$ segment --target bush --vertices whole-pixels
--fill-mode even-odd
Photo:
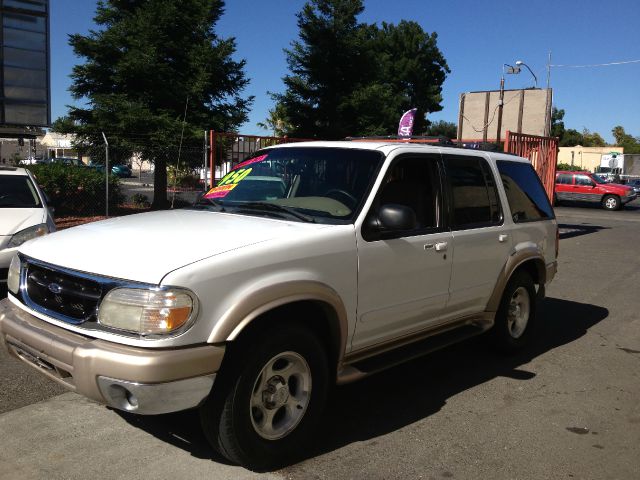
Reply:
[[[580,170],[582,169],[578,166],[573,166],[569,164],[565,163],[558,163],[556,169],[559,171],[571,171]]]
[[[105,178],[104,173],[100,173],[91,168],[71,166],[62,164],[47,164],[43,165],[31,165],[27,167],[36,177],[38,183],[50,198],[51,202],[56,209],[56,214],[94,215],[104,213],[105,209]],[[120,204],[123,198],[120,189],[119,179],[111,174],[109,180],[109,208],[115,208]]]
[[[167,178],[168,182],[167,184],[169,188],[173,188],[175,184],[175,186],[179,188],[199,188],[199,176],[195,175],[190,171],[186,170],[177,170],[172,166],[167,166]]]
[[[135,193],[131,198],[132,201],[134,205],[142,207],[149,207],[150,203],[148,198],[146,195],[139,193]]]

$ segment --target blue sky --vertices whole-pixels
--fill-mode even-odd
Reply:
[[[443,110],[429,115],[429,119],[457,122],[459,94],[465,92],[498,88],[503,63],[526,62],[538,77],[540,86],[545,86],[547,57],[550,50],[553,65],[597,64],[640,59],[640,0],[528,0],[491,1],[453,0],[437,2],[425,0],[365,0],[365,10],[359,20],[369,23],[386,21],[392,24],[404,19],[417,21],[425,31],[438,33],[438,44],[452,70],[443,87]],[[255,125],[264,120],[273,104],[267,92],[280,92],[284,88],[281,79],[287,72],[284,50],[297,36],[296,14],[304,4],[304,0],[227,0],[225,14],[217,26],[217,32],[224,38],[235,37],[237,45],[236,57],[247,60],[246,73],[251,82],[245,93],[256,96],[249,122],[239,130],[245,134],[268,134]],[[622,124],[631,135],[640,136],[640,63],[596,68],[570,68],[552,67],[551,86],[554,90],[554,105],[565,110],[565,125],[569,128],[595,130],[612,142],[611,128]],[[74,64],[79,63],[67,42],[68,33],[85,33],[92,28],[96,2],[92,0],[51,0],[51,63],[52,119],[65,114],[67,105],[74,103],[67,90],[70,84],[69,75]],[[506,88],[522,88],[533,86],[532,76],[524,69],[520,74],[506,76]]]

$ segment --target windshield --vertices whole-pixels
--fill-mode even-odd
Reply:
[[[20,175],[0,175],[0,208],[36,208],[40,207],[40,200],[33,184],[28,176]]]
[[[597,183],[607,183],[607,181],[603,178],[596,174],[592,174],[591,176],[593,180]]]
[[[291,147],[258,151],[250,158],[239,164],[219,181],[217,185],[208,192],[197,202],[196,207],[212,206],[235,213],[277,217],[300,221],[310,221],[322,223],[351,223],[365,199],[384,157],[379,151],[318,147]]]

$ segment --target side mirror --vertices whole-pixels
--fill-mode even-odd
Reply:
[[[396,204],[384,204],[379,210],[369,221],[369,226],[373,231],[380,232],[394,232],[410,230],[415,228],[417,223],[415,211],[407,206]]]

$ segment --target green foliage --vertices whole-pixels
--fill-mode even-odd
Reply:
[[[257,126],[261,128],[269,131],[276,137],[281,137],[286,135],[287,131],[291,130],[290,122],[288,121],[284,107],[282,104],[277,104],[276,106],[268,111],[269,115],[265,121],[257,123]]]
[[[565,126],[563,120],[565,114],[565,110],[554,107],[552,108],[551,123],[551,129],[550,133],[552,137],[558,137],[562,142],[565,132]]]
[[[86,215],[101,214],[105,213],[105,200],[106,194],[105,176],[91,168],[83,167],[78,167],[52,163],[53,164],[33,165],[26,166],[35,174],[38,183],[47,194],[56,210],[56,215],[65,214]],[[121,203],[122,197],[118,178],[112,175],[109,179],[109,208],[114,208]]]
[[[636,154],[640,153],[640,138],[627,134],[623,126],[617,126],[612,129],[613,136],[616,140],[616,144],[620,146],[624,147],[624,154]]]
[[[285,93],[272,95],[277,104],[273,111],[276,122],[279,118],[285,134],[295,137],[333,139],[349,136],[395,134],[400,117],[404,111],[414,107],[418,109],[413,131],[421,132],[427,128],[425,114],[441,110],[441,88],[449,69],[437,45],[437,35],[425,33],[417,22],[402,21],[397,26],[385,23],[380,27],[357,22],[357,17],[364,9],[362,0],[309,0],[298,14],[299,39],[286,52],[290,74],[284,77]]]
[[[88,101],[88,107],[71,107],[68,117],[55,122],[54,128],[62,133],[75,133],[78,137],[78,149],[98,159],[104,156],[104,145],[101,132],[105,132],[110,143],[109,156],[113,163],[124,163],[134,152],[155,163],[154,208],[167,207],[166,188],[167,184],[166,165],[172,160],[164,152],[177,146],[184,128],[184,147],[202,146],[202,130],[211,129],[222,131],[233,130],[245,121],[252,98],[243,99],[240,95],[248,82],[244,75],[245,61],[234,61],[235,39],[220,39],[214,28],[223,13],[224,2],[220,0],[104,0],[99,2],[94,20],[99,29],[90,31],[88,35],[70,35],[70,44],[84,63],[74,67],[72,75],[73,84],[70,89],[74,97]]]
[[[133,204],[139,207],[145,207],[145,208],[150,206],[150,201],[149,203],[148,198],[145,194],[137,193],[132,196],[131,200],[132,200]]]
[[[571,171],[580,170],[580,168],[566,163],[558,163],[556,168],[558,169],[556,170],[567,171]]]
[[[199,176],[193,174],[191,170],[177,169],[172,164],[168,168],[168,183],[170,187],[191,188],[197,188],[199,185]]]
[[[430,136],[444,136],[450,139],[454,139],[457,138],[457,125],[454,123],[441,120],[429,124],[425,132],[425,135]]]
[[[562,147],[571,147],[579,145],[584,145],[584,138],[582,134],[574,129],[567,129],[563,134],[560,139],[559,146]]]
[[[584,128],[582,133],[583,141],[582,145],[586,147],[602,147],[606,146],[606,142],[600,134],[596,132],[591,132],[586,128]]]

